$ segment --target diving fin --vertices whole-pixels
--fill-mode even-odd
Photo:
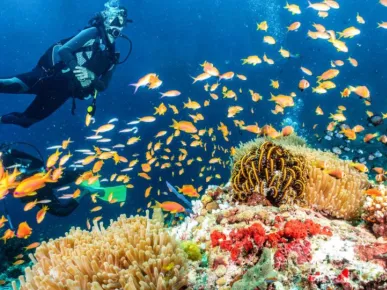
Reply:
[[[101,188],[100,183],[98,179],[97,181],[90,185],[86,182],[83,182],[79,185],[85,189],[94,193],[98,193],[97,199],[98,198],[104,201],[109,202],[109,199],[112,193],[112,199],[116,201],[117,202],[125,202],[127,193],[126,191],[126,187],[125,185],[110,187],[102,187]]]

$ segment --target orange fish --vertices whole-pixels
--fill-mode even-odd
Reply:
[[[386,175],[384,174],[378,174],[375,176],[375,180],[380,183],[383,182],[385,182],[387,179]]]
[[[176,97],[182,94],[180,93],[182,92],[175,90],[172,90],[168,91],[164,93],[160,93],[161,95],[162,96],[159,98],[163,98],[167,97],[171,98],[172,97]]]
[[[29,250],[37,248],[40,244],[39,242],[35,242],[33,243],[32,243],[26,247],[24,247],[25,250]]]
[[[101,210],[102,208],[102,206],[97,206],[93,208],[89,211],[92,212],[96,212]]]
[[[295,22],[291,24],[287,27],[288,29],[288,31],[296,31],[300,28],[301,24],[300,22]]]
[[[152,189],[152,186],[151,186],[147,188],[145,192],[145,198],[149,197],[150,194]]]
[[[306,74],[310,76],[313,75],[312,71],[304,67],[301,67],[301,70]]]
[[[275,95],[271,94],[271,99],[269,99],[269,101],[273,101],[277,104],[284,108],[286,107],[290,107],[294,106],[294,101],[292,97],[283,95],[273,96]]]
[[[198,76],[196,77],[190,77],[194,80],[193,84],[194,84],[199,81],[208,80],[206,79],[213,77],[209,74],[207,73],[203,73]]]
[[[36,198],[35,200],[27,203],[24,208],[24,211],[28,211],[32,209],[37,205],[38,201]]]
[[[15,265],[15,266],[23,264],[25,261],[23,260],[18,260],[14,262],[13,265]]]
[[[338,169],[333,169],[335,170],[324,170],[324,172],[333,177],[337,179],[342,179],[344,176],[344,172]]]
[[[51,182],[50,176],[51,172],[51,170],[45,174],[41,173],[35,174],[35,175],[24,180],[17,186],[13,194],[14,197],[17,198],[34,195],[36,191],[44,187],[46,182]]]
[[[380,136],[381,137],[377,140],[384,144],[387,144],[387,135],[384,135]]]
[[[156,201],[156,206],[155,204],[154,208],[160,208],[165,211],[169,212],[173,214],[183,212],[185,212],[185,208],[181,205],[179,203],[170,201],[166,201],[162,203],[160,203]]]
[[[309,87],[310,85],[308,81],[304,79],[303,79],[301,80],[300,80],[299,84],[299,88],[302,92],[303,91]]]
[[[4,227],[5,223],[5,222],[9,221],[5,218],[4,214],[0,219],[0,228]]]
[[[350,167],[352,167],[358,170],[359,172],[366,173],[369,171],[366,165],[365,165],[361,163],[355,163],[351,162],[350,165]]]
[[[349,97],[350,93],[351,95],[351,90],[349,88],[345,88],[341,93],[341,97],[344,98]]]
[[[316,113],[316,115],[324,115],[324,114],[321,108],[319,107],[321,106],[318,106],[315,111]]]
[[[294,133],[294,128],[291,126],[287,126],[283,128],[282,131],[282,135],[285,137],[290,135]]]
[[[187,196],[192,198],[196,198],[200,197],[200,196],[197,191],[193,186],[194,185],[184,185],[180,188],[178,188],[180,193],[182,193]]]
[[[57,162],[59,160],[59,156],[63,153],[58,151],[60,150],[58,148],[57,151],[48,158],[46,163],[46,167],[49,168],[53,167]]]
[[[144,87],[148,85],[150,83],[151,79],[152,78],[156,77],[156,74],[154,73],[150,73],[139,79],[140,80],[136,83],[130,84],[130,86],[134,86],[135,88],[134,95],[140,87]]]
[[[366,134],[363,140],[366,144],[367,143],[371,141],[373,139],[379,136],[379,133],[369,134],[371,133],[367,134]]]
[[[215,77],[219,76],[219,70],[211,63],[206,61],[202,64],[201,65],[203,68],[204,73],[206,73],[212,76],[216,76]]]
[[[242,129],[250,132],[255,134],[259,134],[261,133],[261,129],[259,127],[257,123],[254,125],[249,125],[240,127],[242,128]]]
[[[30,228],[27,222],[23,222],[19,224],[18,229],[16,235],[18,238],[23,239],[23,238],[26,239],[32,234],[32,228]]]
[[[356,132],[349,128],[344,128],[346,129],[341,129],[343,130],[339,133],[343,133],[349,140],[356,140]]]
[[[5,244],[6,242],[6,241],[10,239],[15,237],[15,232],[9,229],[7,229],[4,233],[3,237],[1,238],[4,242]]]
[[[319,82],[323,80],[324,81],[332,79],[336,77],[340,72],[339,70],[335,69],[330,69],[326,71],[320,76],[318,76],[318,80]]]
[[[235,73],[230,71],[231,72],[227,72],[219,76],[219,81],[223,79],[228,80],[230,80],[234,77]]]
[[[352,92],[353,92],[359,96],[360,97],[366,99],[370,98],[370,93],[367,87],[365,86],[356,86],[358,87],[349,86],[349,90]]]
[[[372,168],[372,170],[379,174],[384,174],[385,172],[383,168],[381,167],[376,167]]]
[[[39,210],[36,216],[37,223],[39,224],[44,220],[46,213],[49,209],[48,206],[43,206],[41,210]]]
[[[181,121],[177,122],[177,121],[173,119],[173,125],[169,126],[177,130],[192,134],[197,133],[197,129],[196,128],[192,123],[193,122],[185,121]]]
[[[355,125],[357,126],[354,126],[352,130],[356,133],[359,133],[365,130],[363,126],[359,125]]]
[[[378,196],[383,196],[382,192],[380,190],[373,188],[367,190],[366,189],[365,194],[369,196],[380,197]]]
[[[154,122],[156,119],[155,117],[151,116],[147,116],[139,118],[138,117],[138,121],[148,123]]]

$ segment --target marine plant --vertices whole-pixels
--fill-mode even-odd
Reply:
[[[144,289],[181,289],[187,285],[187,261],[185,253],[179,246],[175,239],[170,236],[159,222],[140,216],[128,218],[122,215],[106,229],[101,225],[94,224],[92,231],[85,231],[73,228],[65,237],[43,243],[36,251],[35,258],[32,256],[34,264],[31,268],[26,268],[25,277],[20,276],[21,290],[32,289],[87,289],[91,290],[114,289],[135,290]]]

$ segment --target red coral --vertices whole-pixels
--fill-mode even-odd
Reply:
[[[314,235],[320,234],[321,230],[321,226],[320,225],[313,222],[312,220],[308,219],[304,221],[304,223],[307,228],[309,234],[313,236]]]
[[[224,240],[226,239],[226,235],[225,234],[215,230],[215,231],[212,232],[210,236],[212,245],[214,247],[219,245],[219,240]]]
[[[333,235],[329,227],[323,227],[320,232],[321,235],[325,235],[329,236],[329,237]]]
[[[308,235],[308,233],[306,225],[302,222],[298,220],[291,220],[287,222],[286,223],[284,227],[284,236],[288,238],[297,239],[303,239],[307,237]]]
[[[286,267],[286,262],[290,254],[296,254],[296,263],[300,265],[311,261],[312,257],[311,252],[311,243],[306,240],[297,239],[299,240],[294,240],[288,243],[283,243],[278,246],[278,249],[274,256],[274,264],[276,269],[280,269],[284,270]]]
[[[275,262],[276,268],[282,267],[285,263],[290,253],[296,253],[297,258],[296,261],[299,265],[311,260],[311,246],[309,241],[305,240],[309,235],[316,235],[318,234],[333,235],[328,227],[322,227],[311,220],[307,220],[304,222],[297,220],[291,220],[286,223],[283,229],[273,233],[266,234],[264,227],[259,223],[253,223],[250,227],[231,230],[228,239],[226,235],[218,231],[211,232],[211,241],[213,247],[218,246],[222,249],[231,253],[231,259],[236,262],[241,255],[257,254],[260,249],[265,245],[267,247],[277,247],[278,249],[275,254]],[[282,222],[281,218],[276,221]]]

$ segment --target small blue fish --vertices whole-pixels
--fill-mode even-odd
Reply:
[[[176,195],[179,199],[183,201],[187,207],[192,208],[192,206],[191,202],[188,201],[182,194],[178,193],[178,191],[167,181],[166,180],[166,184],[169,190]],[[186,212],[191,213],[193,213],[191,209],[186,208]]]

